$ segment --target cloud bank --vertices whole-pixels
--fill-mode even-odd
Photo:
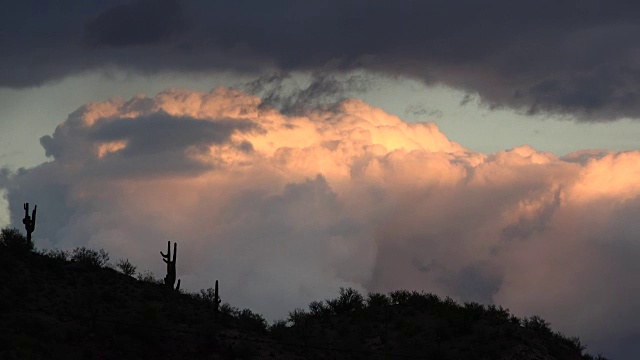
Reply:
[[[640,3],[619,0],[532,0],[518,1],[496,0],[480,2],[473,0],[438,1],[434,0],[398,2],[389,0],[270,1],[186,0],[113,0],[97,2],[71,0],[63,2],[39,1],[8,3],[0,17],[0,45],[11,55],[0,57],[0,86],[20,87],[31,86],[89,70],[118,68],[146,74],[164,72],[233,71],[250,74],[260,74],[266,71],[332,72],[336,73],[361,70],[421,80],[427,84],[444,84],[476,94],[490,107],[509,107],[533,114],[544,113],[570,115],[584,121],[610,121],[625,117],[640,118],[640,67],[639,56]]]
[[[640,152],[583,151],[560,157],[524,146],[488,155],[471,151],[447,139],[433,123],[409,123],[355,99],[308,109],[290,116],[264,105],[260,99],[235,90],[218,88],[206,93],[168,89],[152,98],[143,96],[84,105],[40,141],[51,161],[32,168],[2,174],[2,185],[7,191],[12,224],[20,226],[23,201],[39,204],[38,228],[34,235],[38,245],[69,249],[80,245],[107,249],[115,259],[125,257],[161,276],[163,269],[159,254],[168,240],[179,242],[178,274],[187,289],[207,288],[219,278],[225,300],[278,318],[307,302],[335,295],[339,286],[350,286],[363,291],[387,291],[400,288],[424,290],[459,300],[501,304],[519,315],[539,314],[552,322],[553,327],[582,337],[592,350],[620,356],[640,351],[634,339],[640,331],[640,286],[634,274],[640,273],[640,225]]]

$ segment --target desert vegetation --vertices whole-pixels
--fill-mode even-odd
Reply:
[[[127,258],[112,264],[106,251],[82,247],[71,250],[37,250],[33,243],[16,229],[4,228],[0,233],[0,271],[3,280],[0,295],[0,305],[5,311],[0,314],[0,357],[9,359],[38,358],[201,358],[222,359],[251,358],[306,359],[375,359],[398,358],[449,359],[603,359],[600,355],[595,357],[585,352],[585,346],[579,339],[556,332],[541,317],[519,318],[500,306],[471,303],[459,304],[449,298],[441,298],[433,294],[402,290],[364,295],[351,288],[341,288],[337,298],[311,302],[306,309],[293,309],[286,318],[269,324],[263,316],[248,309],[240,309],[222,301],[218,281],[213,287],[193,293],[175,286],[176,243],[172,254],[161,254],[169,267],[164,280],[147,271],[140,272]]]

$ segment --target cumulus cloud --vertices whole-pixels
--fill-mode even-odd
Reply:
[[[491,107],[509,107],[532,114],[543,113],[571,115],[586,121],[609,121],[625,117],[640,118],[640,96],[637,90],[640,81],[638,23],[639,3],[610,0],[581,1],[577,0],[558,1],[542,0],[477,2],[473,0],[396,2],[389,0],[272,1],[178,0],[113,0],[98,2],[70,0],[62,4],[41,0],[34,3],[12,2],[0,16],[0,45],[12,53],[0,60],[0,86],[24,87],[38,84],[90,69],[102,69],[114,66],[143,73],[228,70],[256,74],[266,71],[332,72],[337,73],[359,69],[421,80],[428,84],[444,84],[479,95],[483,103]]]
[[[21,223],[23,201],[37,203],[40,210],[36,242],[41,246],[106,248],[114,258],[125,257],[161,276],[163,270],[158,253],[169,240],[179,242],[178,274],[184,286],[192,290],[209,287],[217,279],[221,280],[224,300],[262,312],[271,318],[284,316],[288,310],[315,300],[335,295],[339,286],[351,286],[363,291],[386,291],[401,288],[429,291],[459,300],[501,304],[519,315],[543,315],[558,329],[581,336],[595,350],[622,357],[640,350],[630,339],[638,333],[640,286],[637,282],[640,228],[640,152],[585,151],[560,157],[524,146],[491,154],[475,153],[448,139],[433,123],[409,123],[353,98],[288,115],[263,104],[261,99],[236,90],[217,88],[208,93],[168,90],[150,98],[142,96],[85,105],[69,116],[51,135],[40,139],[51,160],[36,167],[3,174],[1,185],[6,189],[14,226]]]

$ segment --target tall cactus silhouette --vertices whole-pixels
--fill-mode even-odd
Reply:
[[[35,229],[37,206],[38,205],[35,205],[31,216],[29,216],[29,203],[24,203],[25,216],[23,219],[23,224],[25,225],[25,229],[27,234],[27,242],[31,244],[31,237],[32,233]]]
[[[214,307],[214,317],[216,317],[219,310],[219,305],[221,302],[221,300],[219,296],[218,285],[218,280],[216,280],[215,285],[214,299],[213,303]]]
[[[177,243],[174,243],[174,249],[173,258],[171,261],[171,254],[170,241],[168,241],[167,250],[167,254],[160,252],[163,258],[163,260],[167,265],[167,274],[164,279],[165,285],[170,289],[179,292],[180,286],[180,281],[179,279],[177,285],[174,290],[174,284],[176,280],[176,265],[177,247]]]

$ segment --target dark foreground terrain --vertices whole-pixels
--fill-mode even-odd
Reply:
[[[59,251],[37,252],[18,235],[5,229],[0,238],[0,359],[413,359],[501,359],[505,360],[580,359],[604,359],[586,354],[580,341],[552,331],[544,320],[537,317],[526,319],[516,318],[503,309],[470,303],[462,305],[430,294],[402,291],[364,296],[351,289],[342,289],[337,299],[314,302],[306,310],[294,309],[287,320],[268,325],[261,315],[224,304],[215,314],[212,288],[198,294],[178,293],[167,288],[149,274],[134,277],[123,273],[107,263],[108,255],[88,249],[67,253]]]

